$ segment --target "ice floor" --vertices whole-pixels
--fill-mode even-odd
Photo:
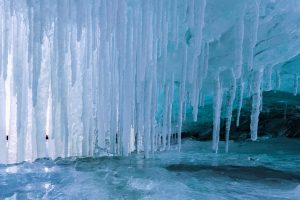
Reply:
[[[147,160],[135,155],[125,158],[115,157],[58,159],[54,161],[45,159],[38,160],[33,163],[24,162],[16,165],[0,165],[0,199],[86,199],[90,200],[99,199],[213,199],[221,200],[226,199],[265,199],[281,199],[289,199],[300,200],[300,140],[280,139],[271,139],[269,140],[260,140],[256,142],[232,142],[230,146],[231,153],[226,154],[222,152],[215,154],[210,152],[211,143],[188,140],[184,141],[181,154],[175,151],[157,153]],[[220,144],[222,150],[225,144]]]

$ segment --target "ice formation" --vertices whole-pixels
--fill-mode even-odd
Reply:
[[[226,151],[228,151],[230,129],[234,107],[238,110],[236,122],[238,126],[244,97],[252,97],[251,132],[251,139],[256,140],[259,115],[262,108],[262,90],[288,90],[296,95],[298,92],[300,39],[299,0],[269,0],[228,0],[223,4],[215,0],[46,0],[0,0],[0,146],[4,147],[0,154],[0,162],[13,162],[44,157],[91,156],[103,153],[128,156],[132,151],[143,152],[146,158],[151,152],[170,149],[175,144],[180,150],[182,126],[186,118],[187,111],[191,108],[194,122],[200,119],[198,110],[205,104],[213,104],[213,150],[217,153],[220,131],[220,121],[224,108],[226,121]],[[293,78],[293,92],[281,86],[281,82]],[[8,143],[5,135],[9,136]]]

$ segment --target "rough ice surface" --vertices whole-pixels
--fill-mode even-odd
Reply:
[[[0,146],[4,147],[0,154],[0,163],[10,163],[46,157],[90,156],[99,155],[121,155],[128,156],[132,151],[142,152],[145,157],[156,151],[167,150],[175,145],[180,151],[181,145],[181,132],[187,127],[183,126],[185,122],[199,120],[199,111],[204,104],[213,106],[213,151],[219,152],[220,118],[226,118],[226,152],[229,148],[229,139],[233,108],[238,108],[238,125],[244,97],[252,97],[251,132],[251,139],[256,140],[260,112],[263,104],[262,91],[281,90],[297,94],[299,89],[300,57],[300,22],[299,18],[300,0],[227,0],[225,4],[217,0],[86,0],[0,0]],[[226,115],[221,113],[225,109]]]
[[[176,200],[205,199],[209,200],[220,199],[233,199],[242,200],[246,199],[287,200],[298,200],[300,195],[300,168],[299,151],[300,145],[299,140],[277,138],[269,140],[262,140],[255,143],[251,141],[232,143],[231,147],[232,151],[228,153],[222,153],[216,154],[210,151],[210,142],[201,142],[190,140],[185,140],[182,145],[182,152],[173,149],[169,151],[156,154],[151,159],[144,159],[142,155],[132,155],[125,157],[72,158],[51,160],[45,159],[39,159],[32,163],[24,162],[17,165],[0,165],[0,198],[5,200],[16,199],[38,199],[63,200],[67,199],[92,200],[105,199],[172,199]],[[220,144],[220,148],[225,148],[223,140]]]

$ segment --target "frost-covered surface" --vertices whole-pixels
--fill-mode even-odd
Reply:
[[[226,106],[227,138],[229,138],[232,119],[232,111],[234,107],[243,108],[243,97],[252,97],[251,134],[252,141],[257,139],[257,126],[262,103],[262,90],[285,90],[297,95],[299,85],[300,19],[299,15],[300,1],[296,0],[188,0],[13,0],[0,0],[0,146],[6,147],[5,135],[9,136],[8,146],[0,153],[0,163],[16,162],[49,156],[54,157],[64,157],[80,155],[89,156],[105,153],[128,156],[133,150],[142,151],[147,158],[151,152],[170,149],[171,144],[177,144],[180,150],[182,126],[186,119],[186,113],[190,112],[194,121],[199,120],[199,106],[206,104],[213,105],[213,151],[218,152],[221,109]],[[47,134],[50,138],[47,144],[45,138]]]
[[[234,153],[225,153],[221,149],[217,155],[209,150],[210,142],[197,142],[190,140],[184,141],[182,145],[182,153],[173,150],[156,154],[145,160],[140,156],[132,155],[126,158],[117,157],[83,158],[77,159],[73,158],[52,160],[41,159],[31,163],[24,162],[17,165],[0,165],[0,199],[87,199],[91,200],[102,199],[218,199],[239,199],[298,200],[300,195],[300,160],[299,156],[300,146],[300,140],[292,139],[269,139],[260,138],[255,142],[248,141],[230,144]],[[224,150],[225,142],[220,144]]]

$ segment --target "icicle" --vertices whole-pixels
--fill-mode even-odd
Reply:
[[[17,28],[14,37],[16,38],[13,51],[14,51],[14,67],[13,71],[14,79],[14,85],[16,93],[17,103],[17,161],[20,162],[25,160],[27,128],[28,120],[28,109],[27,111],[28,105],[28,71],[26,70],[27,66],[26,64],[22,64],[23,60],[26,60],[26,37],[21,33],[26,30],[25,26],[20,19],[16,21]]]
[[[258,70],[253,72],[252,89],[252,102],[251,121],[250,127],[251,135],[251,140],[255,141],[257,138],[258,124],[260,111],[261,97],[261,85],[262,79],[263,69]]]
[[[254,10],[252,11],[254,15],[252,19],[252,26],[250,28],[251,35],[250,42],[249,52],[248,61],[248,70],[252,70],[253,68],[254,53],[254,49],[256,45],[257,41],[258,28],[259,24],[259,14],[260,0],[255,0],[254,3]]]
[[[199,83],[199,79],[201,78],[200,71],[200,67],[198,66],[199,67],[195,67],[194,75],[193,80],[194,78],[193,85],[191,99],[191,103],[193,110],[192,112],[193,116],[193,121],[196,122],[197,120],[198,111],[199,97],[199,93],[200,87],[201,87]],[[195,63],[196,62],[197,59],[195,59]]]
[[[70,46],[71,44],[70,48],[71,54],[71,62],[72,78],[72,86],[74,86],[76,80],[77,72],[77,57],[76,46],[74,40],[75,42],[75,30],[73,29],[71,33],[71,41]]]
[[[195,0],[194,8],[195,10],[194,9],[195,16],[194,14],[195,32],[195,54],[196,56],[200,55],[201,51],[202,43],[202,38],[204,23],[205,12],[206,4],[206,0]]]
[[[267,91],[271,91],[272,89],[272,71],[273,67],[272,65],[268,65],[268,67],[267,65],[265,70],[266,76],[266,86],[265,90]]]
[[[213,123],[213,141],[212,148],[213,152],[217,153],[218,152],[218,148],[220,129],[220,122],[222,105],[223,91],[221,83],[220,82],[219,75],[218,73],[217,78],[215,81],[214,92],[214,101],[213,108],[214,112]]]
[[[151,109],[152,85],[152,75],[150,71],[149,78],[149,79],[146,84],[145,104],[145,128],[144,145],[144,150],[145,158],[147,158],[149,157],[150,143],[151,124]],[[170,136],[170,133],[169,134]]]
[[[1,17],[1,20],[3,20],[3,27],[2,30],[3,30],[2,37],[2,55],[1,59],[2,65],[1,69],[2,71],[2,75],[5,81],[7,77],[8,64],[9,40],[9,26],[11,22],[10,21],[8,10],[9,5],[9,1],[3,1],[3,19]]]
[[[0,122],[0,145],[2,148],[2,150],[0,154],[0,163],[6,163],[7,161],[7,156],[6,139],[6,133],[7,135],[6,129],[7,131],[6,122],[6,114],[7,116],[6,110],[5,87],[5,83],[1,72],[0,81],[0,119],[2,119]]]
[[[262,90],[263,86],[263,80],[261,83],[260,89],[261,87],[260,92],[260,101],[261,99],[260,106],[260,112],[262,112],[263,108],[263,88]]]
[[[243,57],[243,51],[244,33],[244,7],[242,13],[242,14],[239,18],[235,29],[236,29],[235,49],[235,64],[236,68],[235,72],[235,76],[238,80],[240,78],[242,73]]]
[[[297,96],[298,92],[299,82],[299,74],[297,74],[299,73],[295,74],[294,81],[294,96]]]
[[[168,149],[170,149],[171,143],[172,126],[172,104],[173,100],[174,86],[174,74],[172,74],[172,76],[170,88],[168,99]]]
[[[155,117],[157,110],[157,97],[156,99],[157,91],[157,82],[156,65],[154,65],[153,70],[152,90],[152,98],[151,103],[152,101],[151,120],[151,150],[152,154],[156,149],[157,151],[157,144],[156,146],[155,142],[157,135],[157,130],[155,125],[156,122]]]
[[[178,118],[178,149],[180,152],[181,148],[181,137],[182,127],[182,123],[185,117],[184,117],[186,112],[185,107],[185,99],[186,83],[187,67],[185,62],[186,62],[185,58],[182,65],[182,75],[180,84],[179,89],[179,101]]]
[[[200,56],[198,56],[197,60],[198,66],[195,70],[194,75],[194,80],[192,92],[192,97],[191,102],[193,110],[192,115],[193,113],[193,120],[196,121],[197,121],[198,116],[199,104],[199,97],[201,89],[202,89],[203,81],[206,77],[207,76],[208,64],[208,46],[207,44],[203,44]]]
[[[170,86],[169,84],[166,84],[164,88],[165,94],[164,96],[165,100],[164,105],[163,122],[163,131],[162,138],[163,136],[162,140],[163,144],[162,145],[162,149],[164,150],[166,149],[166,145],[168,133],[168,115],[169,109],[168,111],[169,105],[168,107],[169,100]]]
[[[213,150],[218,153],[218,147],[223,96],[223,90],[229,89],[226,105],[226,152],[228,147],[235,91],[238,83],[237,127],[239,125],[243,99],[244,87],[249,87],[249,96],[252,96],[251,134],[254,141],[257,136],[257,127],[259,112],[262,108],[263,93],[262,86],[268,90],[272,90],[272,65],[281,62],[258,59],[256,64],[270,63],[265,72],[266,81],[263,85],[260,72],[253,72],[253,81],[250,76],[252,72],[243,67],[255,70],[253,62],[258,33],[259,20],[260,0],[256,0],[248,4],[241,2],[239,12],[232,12],[231,19],[236,19],[236,25],[229,23],[213,34],[209,23],[205,29],[207,15],[215,4],[205,0],[143,1],[135,3],[126,0],[78,1],[58,0],[51,3],[45,1],[27,0],[13,1],[5,0],[0,2],[0,120],[0,146],[6,147],[0,155],[0,163],[8,161],[13,162],[49,156],[56,157],[77,156],[122,155],[126,156],[135,151],[149,157],[151,151],[171,149],[171,145],[178,143],[178,149],[181,150],[181,134],[183,127],[183,121],[192,119],[197,122],[199,108],[211,99],[211,89],[214,89],[213,134]],[[227,47],[235,52],[219,67],[218,63]],[[280,74],[277,68],[276,75],[276,89],[280,90]],[[294,81],[294,94],[298,94],[298,73]],[[222,85],[221,80],[228,80],[232,81],[227,85]],[[222,73],[232,69],[230,77]],[[233,33],[232,37],[223,37],[227,33]],[[5,141],[5,135],[9,136],[9,142]],[[219,41],[216,49],[215,42],[220,37]],[[192,116],[189,115],[192,106]],[[45,135],[49,136],[46,142]]]
[[[203,74],[203,79],[207,77],[208,70],[209,58],[209,43],[206,43],[205,46],[204,59]]]
[[[231,125],[232,117],[233,103],[235,99],[236,89],[236,81],[233,70],[231,80],[232,82],[228,92],[228,96],[226,108],[226,142],[225,151],[228,152],[229,146],[229,137]]]
[[[33,34],[33,44],[32,51],[33,55],[32,56],[32,66],[33,64],[32,73],[32,99],[33,105],[35,105],[37,101],[38,80],[39,80],[40,73],[41,67],[41,51],[42,37],[43,39],[41,27],[42,29],[42,20],[41,22],[42,17],[41,17],[43,13],[42,14],[41,7],[42,3],[41,2],[37,2],[33,4],[33,26],[31,30],[28,31]]]
[[[181,149],[181,140],[182,124],[186,117],[186,96],[185,98],[186,92],[186,84],[187,74],[188,64],[187,66],[188,58],[188,47],[186,43],[184,43],[184,47],[183,49],[184,53],[183,60],[181,67],[181,72],[182,74],[180,83],[179,88],[179,99],[178,118],[178,139],[177,137],[178,148],[179,152]]]
[[[244,87],[244,83],[242,79],[240,77],[239,82],[239,91],[238,95],[239,93],[238,100],[238,111],[237,115],[236,126],[239,127],[240,123],[240,119],[241,111],[243,103],[243,99]]]

